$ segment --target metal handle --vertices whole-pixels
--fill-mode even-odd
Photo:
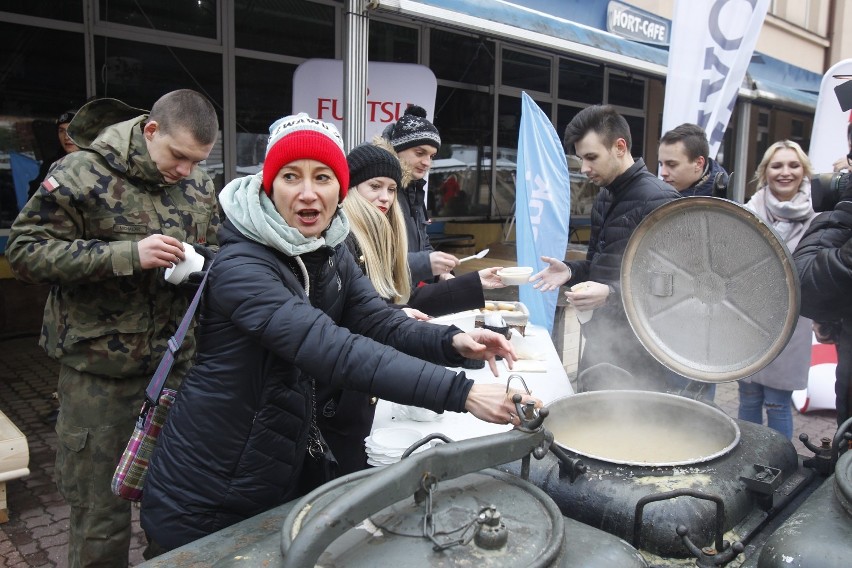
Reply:
[[[438,481],[452,479],[490,467],[519,459],[529,454],[545,441],[545,429],[532,431],[515,430],[499,434],[466,440],[451,444],[443,444],[370,474],[354,487],[320,509],[316,509],[315,496],[327,489],[320,488],[302,499],[288,516],[282,528],[281,549],[284,568],[301,568],[315,565],[319,557],[333,541],[371,515],[401,500],[413,496],[420,487],[424,475],[431,475]],[[310,507],[310,519],[303,518]],[[352,477],[348,476],[337,481],[341,483]]]

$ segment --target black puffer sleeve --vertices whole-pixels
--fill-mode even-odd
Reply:
[[[335,258],[349,258],[339,270],[346,314],[341,326],[322,310],[311,305],[289,271],[271,252],[265,255],[220,257],[214,265],[210,279],[217,291],[218,310],[229,318],[237,328],[280,358],[324,383],[368,393],[402,404],[420,406],[439,412],[444,410],[461,411],[472,382],[462,374],[405,354],[390,346],[402,346],[434,360],[443,360],[444,341],[452,336],[450,330],[423,328],[432,325],[412,320],[397,310],[389,309],[373,290],[348,253]],[[358,331],[370,332],[371,337],[359,335]]]
[[[801,315],[819,321],[829,321],[852,316],[852,257],[852,202],[840,202],[833,211],[823,213],[815,217],[793,254],[794,261],[801,283]]]

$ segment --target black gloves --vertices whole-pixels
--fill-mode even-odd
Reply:
[[[185,281],[181,283],[181,286],[194,291],[200,284],[205,274],[215,258],[216,252],[209,248],[201,244],[196,244],[192,245],[196,252],[204,258],[204,263],[201,271],[193,272],[188,275]]]

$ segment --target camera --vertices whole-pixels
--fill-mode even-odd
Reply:
[[[813,209],[817,212],[830,211],[834,209],[835,205],[839,202],[849,186],[850,180],[852,177],[852,172],[835,172],[831,173],[818,174],[811,178],[811,188]]]

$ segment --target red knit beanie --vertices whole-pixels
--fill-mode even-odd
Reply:
[[[336,127],[332,124],[314,119],[303,113],[280,118],[270,126],[270,134],[263,169],[263,188],[267,195],[271,193],[273,181],[282,167],[297,160],[310,159],[318,161],[329,167],[335,174],[340,185],[339,198],[341,202],[348,191],[349,183],[349,171],[341,137]]]

